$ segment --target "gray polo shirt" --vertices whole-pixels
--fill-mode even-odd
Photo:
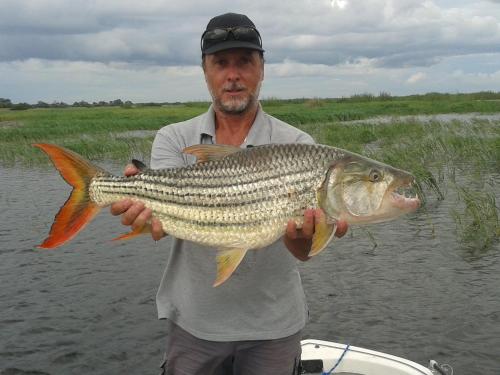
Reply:
[[[220,341],[261,340],[281,338],[294,334],[304,327],[308,314],[306,302],[296,261],[280,239],[266,248],[249,251],[239,266],[227,282],[216,288],[212,287],[216,274],[216,249],[174,238],[156,298],[159,318],[169,319],[196,337],[207,340]],[[166,126],[159,130],[153,144],[151,160],[151,167],[155,169],[187,166],[195,162],[194,156],[181,153],[184,148],[192,145],[216,143],[214,112],[211,106],[207,112],[190,120]],[[314,143],[313,139],[307,134],[265,113],[259,105],[258,113],[247,137],[241,147],[274,143]]]

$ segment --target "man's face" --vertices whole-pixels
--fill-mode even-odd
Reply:
[[[204,68],[205,78],[215,106],[219,110],[227,114],[241,114],[253,108],[257,104],[260,88],[264,75],[263,61],[257,51],[248,49],[230,49],[210,54],[205,56]]]

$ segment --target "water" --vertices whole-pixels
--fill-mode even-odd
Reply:
[[[0,203],[2,219],[0,225],[0,374],[58,374],[67,373],[90,374],[156,374],[163,350],[166,324],[157,320],[154,298],[166,260],[168,238],[155,245],[148,237],[125,242],[109,242],[111,238],[124,232],[124,228],[105,210],[71,243],[57,250],[43,250],[34,248],[47,234],[54,214],[66,199],[69,189],[53,169],[0,169]],[[368,227],[378,247],[364,229],[356,228],[317,257],[301,266],[311,317],[305,332],[305,337],[337,341],[395,354],[426,365],[429,359],[452,364],[456,374],[500,374],[500,246],[498,242],[482,256],[471,256],[457,240],[454,223],[449,212],[455,203],[450,199],[438,204],[429,205],[428,213],[418,213],[393,222]]]
[[[500,113],[483,114],[481,113],[448,113],[446,114],[437,114],[427,115],[423,114],[399,116],[380,116],[372,117],[367,119],[347,121],[343,122],[345,124],[389,124],[396,120],[399,122],[414,122],[427,123],[431,122],[448,123],[456,121],[464,123],[472,123],[476,121],[496,122],[500,121]]]

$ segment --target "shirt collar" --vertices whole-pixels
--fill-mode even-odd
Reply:
[[[201,137],[206,136],[208,136],[215,140],[215,113],[213,108],[213,104],[212,104],[204,115],[203,121],[201,123],[200,129],[200,133]]]
[[[242,148],[271,143],[271,124],[266,119],[260,103],[259,103],[255,119],[245,140],[241,146]],[[200,132],[201,138],[208,136],[212,141],[215,140],[215,114],[212,103],[209,108],[204,117],[205,117],[201,124]]]

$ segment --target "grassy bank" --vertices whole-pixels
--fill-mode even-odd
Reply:
[[[454,214],[458,234],[476,250],[487,249],[500,236],[499,211],[497,200],[498,187],[488,181],[489,176],[498,174],[500,170],[500,122],[496,120],[450,121],[446,122],[432,121],[403,120],[397,116],[430,115],[449,113],[500,113],[500,99],[486,95],[474,94],[443,95],[439,93],[420,96],[394,97],[361,95],[350,98],[330,99],[264,100],[262,104],[267,112],[312,134],[318,142],[354,151],[414,173],[420,183],[423,196],[427,199],[444,199],[449,189],[453,189],[458,200]],[[81,108],[75,107],[57,109],[53,108],[18,111],[0,109],[0,162],[4,165],[27,165],[47,163],[47,158],[30,144],[37,142],[48,142],[66,146],[92,160],[116,160],[125,163],[132,157],[148,160],[154,131],[167,124],[184,120],[202,113],[207,109],[209,103],[188,103],[172,105],[153,106]],[[381,123],[366,121],[348,122],[372,118],[378,116],[395,116],[393,120]]]
[[[123,132],[138,130],[157,130],[163,125],[192,117],[204,111],[207,105],[200,105],[191,106],[123,108],[119,107],[89,108],[36,109],[21,111],[0,110],[0,159],[3,164],[22,163],[40,163],[44,160],[30,144],[38,142],[46,142],[55,143],[69,147],[87,157],[96,160],[127,160],[132,152],[147,155],[150,149],[152,137],[132,137],[128,138],[120,136]]]
[[[110,107],[82,108],[74,107],[55,109],[32,109],[21,111],[0,109],[0,162],[4,164],[42,162],[39,152],[32,148],[31,144],[37,142],[51,142],[67,146],[92,159],[106,159],[123,160],[129,158],[131,153],[147,156],[150,148],[152,137],[135,136],[123,137],[120,133],[136,130],[156,130],[166,124],[188,119],[205,111],[209,103],[188,103],[158,107],[137,106],[132,108]],[[465,95],[451,95],[429,94],[421,96],[401,97],[374,97],[367,95],[361,95],[350,98],[330,99],[264,100],[263,106],[267,112],[283,120],[312,133],[318,133],[317,129],[327,128],[326,137],[320,136],[317,140],[321,142],[360,151],[366,143],[373,142],[380,137],[387,138],[402,135],[412,127],[391,131],[375,132],[369,127],[353,127],[342,125],[342,121],[364,119],[376,116],[397,116],[406,115],[473,112],[484,113],[500,112],[500,100],[478,99],[471,94]],[[397,143],[399,138],[393,138],[391,143]]]

